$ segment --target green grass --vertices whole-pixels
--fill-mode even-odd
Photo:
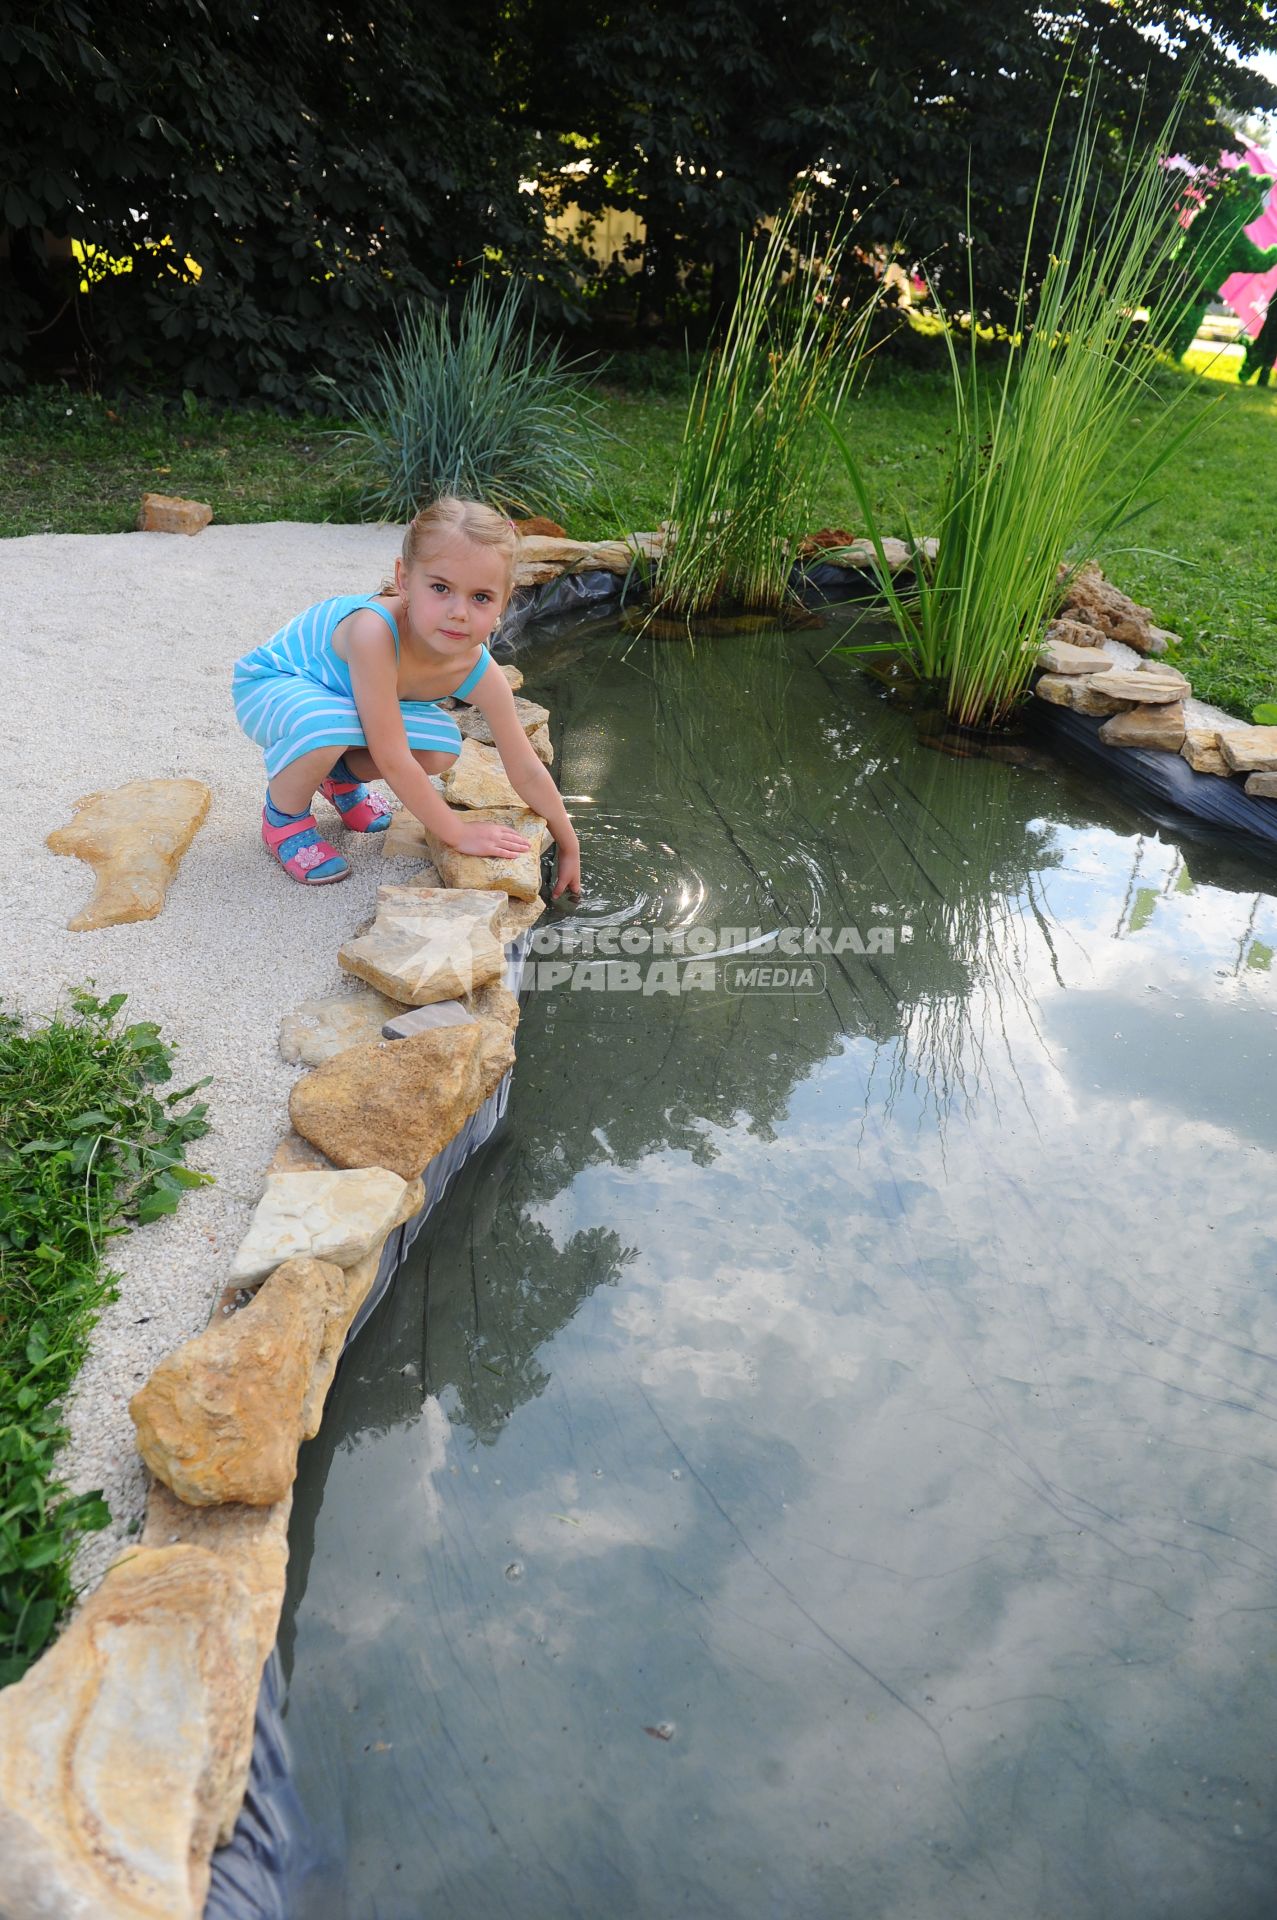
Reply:
[[[74,1597],[69,1568],[79,1539],[110,1520],[99,1492],[70,1496],[56,1478],[55,1457],[66,1435],[60,1406],[81,1365],[100,1307],[115,1296],[116,1277],[103,1264],[104,1242],[128,1228],[175,1211],[184,1192],[209,1178],[184,1166],[186,1144],[207,1132],[204,1104],[188,1104],[194,1087],[160,1098],[150,1089],[171,1077],[171,1055],[153,1023],[116,1024],[125,995],[99,1003],[90,993],[74,993],[70,1009],[31,1029],[0,1011],[0,1687],[18,1679],[49,1641],[58,1619]]]
[[[1277,388],[1240,387],[1234,357],[1211,357],[1192,350],[1185,371],[1165,374],[1168,386],[1188,385],[1192,407],[1220,401],[1197,439],[1159,479],[1160,499],[1127,531],[1125,551],[1104,556],[1106,573],[1186,642],[1174,655],[1202,697],[1245,717],[1260,700],[1277,698],[1277,501],[1269,479],[1277,452]],[[284,420],[265,414],[130,410],[114,423],[101,402],[48,389],[33,400],[0,402],[0,534],[116,532],[134,527],[140,495],[146,488],[208,500],[220,521],[356,519],[353,493],[338,480],[341,457],[324,435],[332,422]],[[888,527],[902,528],[906,516],[927,529],[938,508],[951,408],[949,378],[938,345],[934,367],[906,367],[881,355],[844,415],[877,517]],[[595,490],[568,524],[574,535],[652,529],[665,514],[686,408],[686,389],[652,392],[604,384],[601,424],[617,437]],[[823,525],[863,531],[850,482],[830,468],[817,517]]]

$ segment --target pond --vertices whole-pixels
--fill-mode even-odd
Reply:
[[[286,1903],[295,1920],[694,1915],[699,1920],[955,1920],[955,1916],[1232,1920],[1270,1914],[1277,1871],[1277,1541],[1272,1528],[1276,1402],[1277,899],[1262,868],[1164,833],[1047,758],[957,761],[927,747],[822,630],[669,644],[595,625],[528,639],[519,663],[556,720],[557,774],[581,833],[588,894],[554,931],[700,929],[711,948],[787,927],[858,931],[804,983],[710,962],[718,984],[680,992],[540,984],[525,1000],[508,1118],[455,1183],[340,1372],[320,1438],[302,1454],[283,1635],[289,1745],[316,1863]]]

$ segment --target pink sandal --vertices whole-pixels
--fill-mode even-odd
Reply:
[[[262,826],[263,843],[291,878],[307,885],[331,884],[349,877],[351,870],[349,865],[336,849],[320,837],[314,814],[308,814],[289,821],[281,827],[272,826],[263,809]]]
[[[328,777],[320,783],[318,792],[337,809],[345,827],[357,832],[379,832],[388,829],[393,811],[378,794],[361,782],[351,778],[343,760],[339,760]],[[361,797],[341,804],[354,794]]]

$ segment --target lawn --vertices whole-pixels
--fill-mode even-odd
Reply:
[[[358,519],[357,497],[330,437],[332,422],[255,413],[216,414],[192,403],[167,412],[154,403],[118,412],[103,402],[59,389],[0,403],[0,536],[50,532],[112,532],[133,528],[141,492],[151,490],[207,500],[221,522]],[[1242,388],[1236,379],[1237,356],[1194,349],[1186,372],[1165,375],[1168,390],[1190,381],[1189,406],[1207,412],[1200,433],[1159,483],[1160,495],[1126,534],[1126,547],[1103,558],[1109,576],[1184,639],[1174,655],[1203,697],[1245,717],[1260,700],[1277,698],[1277,490],[1270,479],[1277,450],[1277,389]],[[883,523],[903,529],[906,516],[925,532],[938,494],[948,416],[947,377],[940,367],[915,369],[888,360],[878,362],[845,416]],[[604,384],[602,421],[607,430],[596,493],[569,517],[570,532],[594,535],[654,527],[663,516],[683,414],[682,393]],[[859,523],[847,482],[831,468],[821,520],[856,531]]]

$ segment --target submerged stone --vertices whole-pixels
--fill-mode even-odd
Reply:
[[[339,964],[403,1005],[419,1005],[459,997],[501,976],[505,967],[504,943],[498,930],[503,897],[486,888],[453,886],[437,888],[385,885],[378,890],[377,913],[372,926],[340,948]]]
[[[67,923],[70,930],[80,931],[156,918],[183,856],[207,814],[212,797],[207,786],[194,779],[133,780],[114,790],[90,794],[74,802],[72,822],[49,833],[45,843],[54,853],[77,857],[95,868],[97,887],[88,905]]]

